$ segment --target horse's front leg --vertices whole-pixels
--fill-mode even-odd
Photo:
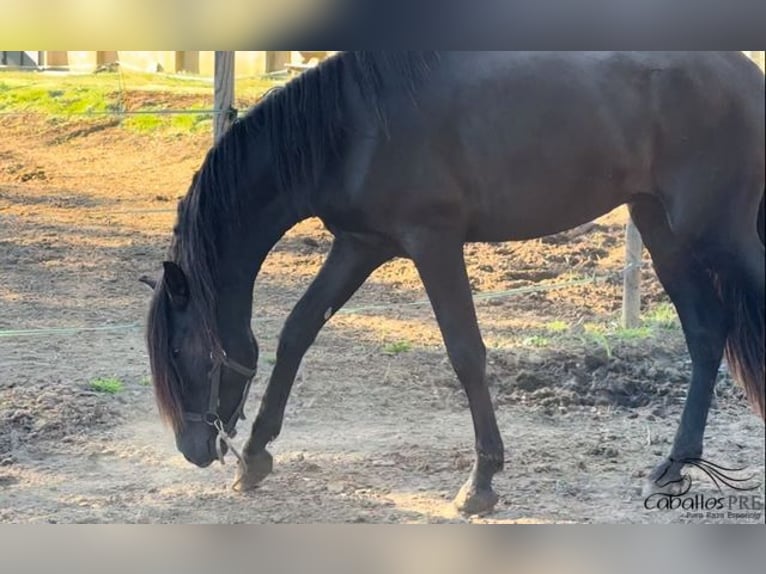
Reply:
[[[474,425],[476,457],[472,473],[456,497],[455,504],[458,510],[466,514],[478,514],[492,510],[497,502],[498,497],[492,488],[493,475],[504,467],[504,448],[485,378],[486,350],[479,330],[463,256],[463,244],[452,237],[429,236],[415,241],[409,249],[433,307],[451,363],[467,395]]]
[[[245,490],[254,488],[272,471],[272,457],[265,447],[278,436],[282,427],[284,412],[301,360],[321,329],[334,312],[343,306],[375,269],[390,259],[394,253],[385,247],[369,244],[344,236],[338,236],[321,270],[289,315],[279,339],[276,361],[249,438],[245,444],[243,456],[246,462],[246,468],[240,466],[234,488]]]

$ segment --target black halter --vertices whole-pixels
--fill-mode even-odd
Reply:
[[[236,432],[235,426],[239,418],[244,419],[244,406],[248,396],[252,380],[256,373],[256,369],[249,368],[228,357],[224,350],[220,350],[217,357],[211,351],[211,357],[213,365],[208,375],[210,386],[210,395],[206,413],[184,412],[184,420],[195,422],[203,422],[213,427],[231,437],[235,436]],[[218,413],[220,387],[222,375],[222,370],[225,367],[247,378],[246,383],[239,403],[228,421],[222,421]]]

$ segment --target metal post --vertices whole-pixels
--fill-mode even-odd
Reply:
[[[215,51],[214,58],[215,73],[214,88],[214,108],[216,112],[214,119],[214,141],[217,142],[230,126],[233,120],[234,103],[234,71],[235,51]]]

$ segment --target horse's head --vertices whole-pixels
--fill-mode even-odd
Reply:
[[[250,329],[217,319],[212,329],[195,301],[186,275],[178,264],[165,261],[163,275],[158,281],[143,276],[140,280],[154,289],[148,317],[147,342],[156,400],[161,414],[174,430],[177,448],[190,462],[204,468],[225,453],[226,446],[216,439],[223,436],[233,436],[238,419],[243,416],[243,409],[258,358],[258,349]]]

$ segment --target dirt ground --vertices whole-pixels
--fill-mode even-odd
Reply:
[[[502,499],[493,515],[460,518],[449,503],[468,474],[472,459],[473,431],[466,400],[452,371],[421,286],[410,262],[394,261],[379,270],[346,306],[351,312],[336,315],[307,354],[289,405],[282,435],[272,446],[276,471],[257,491],[244,495],[231,490],[235,460],[203,470],[191,467],[175,449],[171,431],[161,426],[153,400],[142,329],[150,293],[136,278],[159,270],[174,218],[173,210],[210,142],[210,137],[172,137],[126,132],[111,121],[98,125],[59,124],[33,117],[0,119],[0,493],[0,522],[248,522],[603,522],[763,521],[686,517],[680,512],[646,511],[640,491],[644,475],[670,450],[691,366],[678,325],[655,326],[639,333],[622,333],[609,324],[619,315],[624,211],[612,212],[578,235],[568,234],[522,243],[465,247],[489,358],[489,381],[506,447],[507,466],[494,483]],[[254,327],[261,349],[261,365],[245,412],[254,414],[270,370],[282,322],[322,263],[331,239],[316,220],[297,225],[273,250],[256,284]],[[744,466],[764,483],[764,428],[723,370],[706,437],[706,457],[725,466]],[[648,263],[642,271],[646,317],[667,302]],[[484,298],[494,292],[595,278],[604,280],[575,287]],[[124,382],[124,390],[113,394],[94,391],[92,380],[112,376]],[[17,332],[23,330],[84,327],[110,330]],[[698,491],[715,494],[712,484],[699,477]],[[241,445],[249,430],[250,416],[235,441]]]

